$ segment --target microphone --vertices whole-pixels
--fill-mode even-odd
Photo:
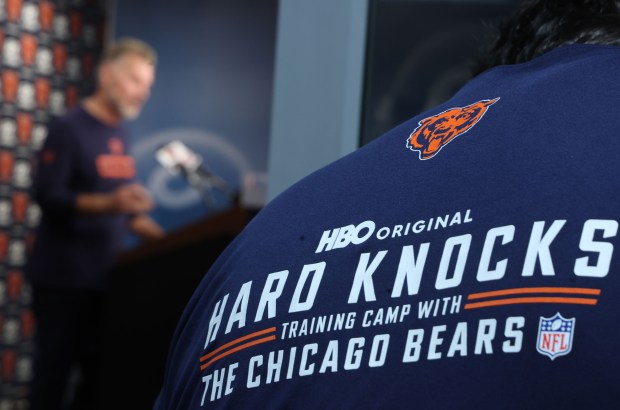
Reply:
[[[234,201],[236,196],[224,180],[207,168],[204,164],[201,156],[192,151],[184,144],[180,141],[176,140],[159,146],[156,151],[156,158],[160,164],[174,174],[181,174],[188,182],[192,186],[198,190],[207,208],[212,209],[215,205],[215,200],[212,191],[216,189],[223,193],[229,200]]]

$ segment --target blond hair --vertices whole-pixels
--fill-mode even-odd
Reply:
[[[151,64],[155,65],[157,61],[157,53],[153,48],[144,41],[134,38],[121,38],[106,47],[101,58],[101,63],[111,62],[125,55],[130,54],[138,55],[146,60]]]

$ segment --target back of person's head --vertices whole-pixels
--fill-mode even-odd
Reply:
[[[497,65],[515,64],[526,62],[560,46],[578,43],[589,44],[620,45],[620,0],[524,0],[512,18],[500,24],[496,40],[480,60],[474,70],[474,75]]]
[[[153,48],[144,41],[134,38],[122,38],[107,46],[104,51],[101,58],[101,64],[114,61],[126,55],[138,55],[150,63],[156,66],[157,58],[157,53]]]

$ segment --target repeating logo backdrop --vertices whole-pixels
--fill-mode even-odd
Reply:
[[[31,198],[32,172],[35,155],[45,139],[49,120],[77,104],[82,97],[91,93],[94,87],[95,64],[101,51],[105,32],[105,0],[0,0],[0,321],[0,410],[28,408],[29,385],[32,378],[32,364],[34,349],[33,337],[36,327],[31,305],[31,290],[23,275],[23,270],[29,250],[34,240],[34,229],[39,222],[41,211]]]

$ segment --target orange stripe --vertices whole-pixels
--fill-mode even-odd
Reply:
[[[270,336],[259,339],[254,340],[250,342],[243,344],[225,352],[220,354],[201,366],[199,370],[204,370],[213,363],[227,356],[250,347],[260,344],[276,340],[275,334]]]
[[[208,359],[223,350],[249,339],[268,333],[275,332],[277,327],[272,327],[265,329],[247,335],[234,340],[221,346],[215,350],[205,355],[200,358],[200,363]]]
[[[583,288],[549,287],[532,287],[530,288],[517,288],[486,292],[472,294],[468,295],[468,300],[478,299],[490,297],[531,293],[552,293],[571,294],[594,295],[600,295],[601,291],[600,289]]]
[[[545,303],[573,304],[592,305],[597,305],[597,299],[581,298],[553,297],[525,297],[523,298],[512,298],[495,300],[473,303],[469,303],[464,306],[465,310],[495,306],[518,304]]]

